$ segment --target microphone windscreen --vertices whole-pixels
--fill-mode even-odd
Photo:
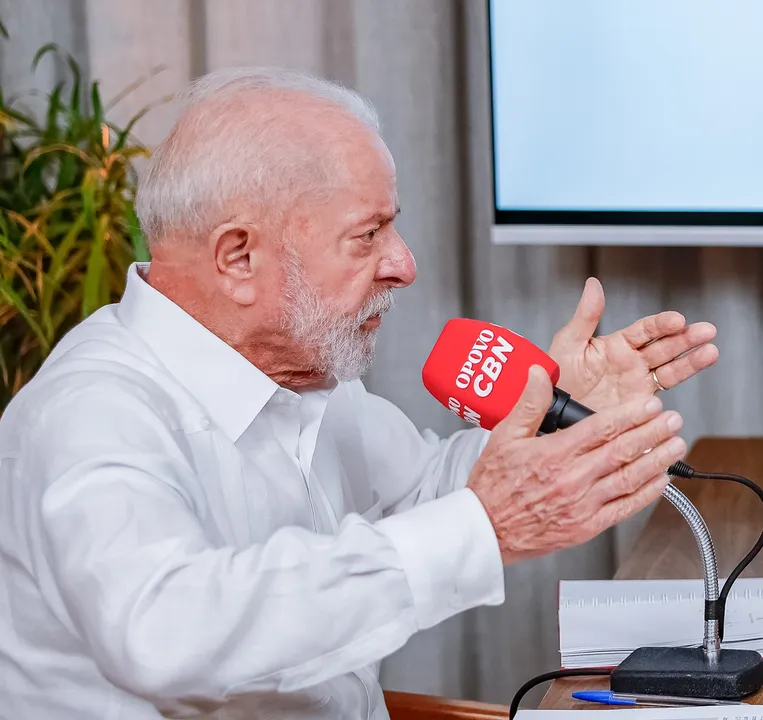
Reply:
[[[539,348],[520,335],[494,324],[472,319],[456,318],[447,322],[425,363],[422,372],[423,383],[430,393],[451,411],[466,421],[489,430],[509,414],[526,386],[529,370],[532,365],[542,366],[548,373],[554,385],[559,379],[559,365]]]

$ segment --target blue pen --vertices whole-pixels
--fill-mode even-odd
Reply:
[[[581,691],[572,693],[573,698],[589,702],[609,705],[624,706],[647,705],[673,707],[723,705],[739,705],[745,703],[712,699],[671,696],[620,694],[609,691]]]

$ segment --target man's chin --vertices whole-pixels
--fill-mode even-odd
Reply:
[[[374,353],[372,348],[364,358],[354,358],[352,362],[341,362],[336,365],[333,370],[333,374],[337,380],[347,382],[360,379],[368,373],[371,368]]]

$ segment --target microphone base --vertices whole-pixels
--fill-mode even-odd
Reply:
[[[702,648],[643,647],[634,651],[612,671],[610,682],[612,692],[627,694],[664,695],[718,699],[738,700],[755,693],[763,687],[763,658],[755,651],[722,649],[716,660],[709,661]]]

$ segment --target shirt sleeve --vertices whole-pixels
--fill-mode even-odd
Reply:
[[[480,428],[471,428],[458,431],[446,437],[441,437],[429,429],[420,432],[409,418],[395,405],[386,399],[367,391],[359,380],[352,385],[356,400],[362,408],[361,422],[365,454],[369,459],[374,487],[381,496],[386,516],[398,513],[465,487],[471,470],[490,436],[489,432]]]
[[[489,432],[478,428],[460,430],[443,439],[429,430],[420,433],[410,419],[394,404],[369,392],[358,381],[353,390],[363,398],[361,422],[365,453],[369,461],[374,488],[381,496],[385,519],[376,525],[393,541],[398,552],[412,593],[419,622],[433,624],[449,616],[451,607],[460,603],[499,604],[504,601],[504,577],[500,551],[494,529],[484,508],[475,494],[465,487],[471,470],[489,438]]]
[[[61,604],[72,628],[80,636],[103,674],[113,683],[168,710],[187,700],[202,707],[240,693],[293,691],[312,686],[382,659],[403,645],[413,633],[468,608],[502,601],[503,584],[477,576],[486,569],[479,558],[469,569],[476,548],[487,544],[485,515],[478,500],[467,490],[455,501],[370,523],[355,515],[346,517],[335,536],[318,535],[297,527],[282,527],[264,543],[238,550],[205,535],[193,491],[194,471],[183,451],[184,434],[173,430],[160,412],[130,387],[101,386],[97,383],[49,401],[27,438],[22,458],[25,476],[42,485],[39,519],[43,536],[42,559],[54,580],[50,605]]]

